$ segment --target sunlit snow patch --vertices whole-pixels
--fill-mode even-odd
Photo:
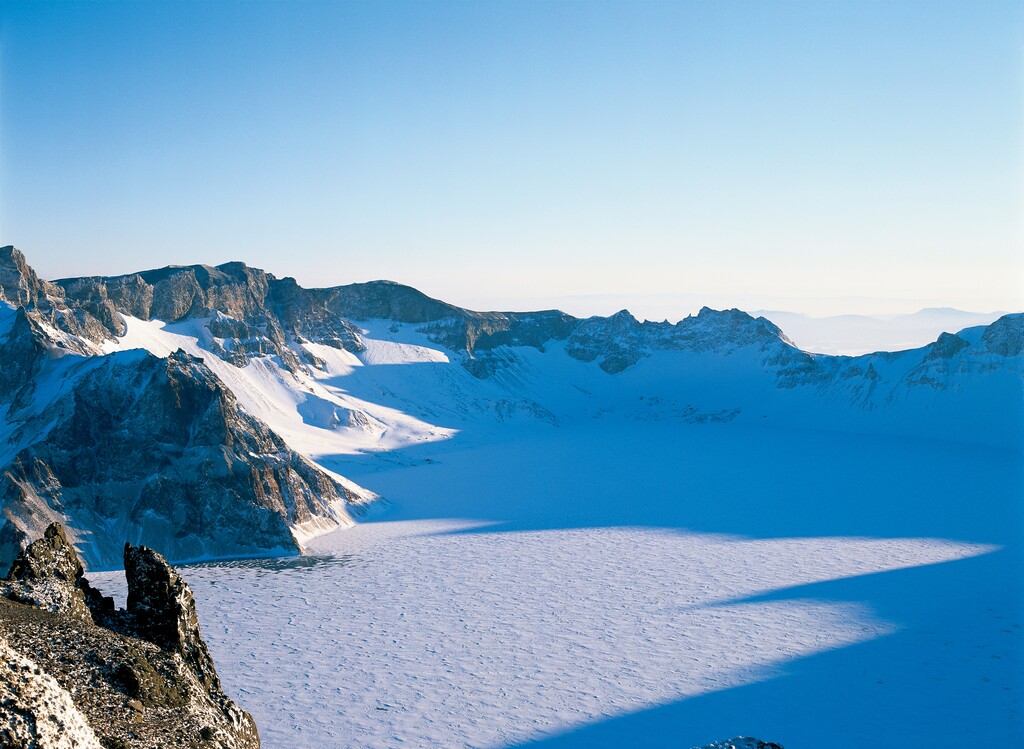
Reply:
[[[444,521],[368,524],[314,541],[310,550],[319,556],[344,553],[347,565],[310,567],[297,574],[275,577],[271,586],[253,569],[190,569],[187,576],[201,598],[218,604],[201,608],[202,622],[226,687],[257,717],[266,746],[328,745],[337,747],[440,746],[503,746],[660,704],[770,678],[790,661],[894,633],[900,624],[881,620],[862,603],[813,600],[743,601],[755,595],[805,584],[959,559],[987,552],[992,547],[923,539],[750,539],[639,528],[612,528],[496,533],[480,532],[479,524]],[[472,524],[477,533],[452,533]]]

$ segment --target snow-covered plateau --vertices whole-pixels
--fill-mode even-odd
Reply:
[[[757,736],[792,749],[1013,745],[1024,740],[1024,525],[1024,316],[1011,314],[911,350],[846,357],[804,353],[771,322],[736,311],[705,310],[676,324],[639,322],[627,313],[581,320],[558,312],[478,314],[384,281],[311,291],[240,264],[170,268],[122,277],[40,281],[11,247],[0,267],[0,386],[1,547],[14,548],[38,526],[59,519],[91,568],[90,581],[117,595],[120,573],[104,572],[125,540],[150,545],[178,562],[196,597],[202,627],[227,693],[253,714],[266,747],[690,747],[737,735]]]

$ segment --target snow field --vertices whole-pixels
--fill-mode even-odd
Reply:
[[[196,593],[202,623],[227,691],[254,714],[267,747],[510,747],[538,741],[556,746],[628,746],[640,734],[606,737],[619,723],[642,725],[645,747],[694,746],[731,734],[759,735],[794,749],[815,749],[826,730],[834,748],[953,746],[1013,735],[1022,684],[1020,570],[1013,554],[1021,532],[1012,506],[1020,494],[1019,462],[977,448],[718,425],[607,424],[602,428],[548,430],[488,445],[455,439],[425,447],[433,461],[392,462],[389,455],[353,457],[338,469],[391,501],[382,519],[312,540],[307,561],[219,564],[183,570]]]
[[[192,567],[185,572],[200,601],[216,602],[216,608],[201,607],[204,629],[227,689],[255,715],[266,747],[506,746],[634,710],[770,677],[794,659],[893,633],[897,625],[880,620],[865,606],[847,603],[795,601],[743,602],[745,598],[774,589],[895,568],[947,561],[987,551],[975,545],[920,540],[794,539],[753,540],[636,528],[616,528],[504,533],[459,533],[462,524],[418,521],[364,525],[318,539],[312,554],[349,553],[348,562],[261,575],[260,570]]]

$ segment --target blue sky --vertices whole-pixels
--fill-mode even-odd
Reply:
[[[941,304],[977,310],[1024,309],[1024,153],[1024,5],[1018,2],[821,2],[671,2],[5,3],[0,6],[0,242],[17,244],[44,277],[122,273],[157,265],[241,260],[312,286],[386,277],[414,285],[432,295],[479,308],[561,306],[578,313],[628,306],[642,316],[655,298],[682,316],[703,304],[812,312],[894,312]]]

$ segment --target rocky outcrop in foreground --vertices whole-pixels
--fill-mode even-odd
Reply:
[[[783,749],[782,745],[772,742],[767,742],[749,737],[737,737],[729,740],[717,741],[702,747],[697,747],[694,749]]]
[[[115,609],[113,601],[92,588],[82,575],[81,565],[61,526],[54,524],[19,556],[6,580],[0,582],[0,682],[0,746],[18,749],[55,749],[59,747],[104,747],[108,749],[146,749],[171,746],[198,749],[258,749],[260,739],[253,719],[224,694],[211,657],[200,632],[195,603],[188,585],[161,555],[145,547],[125,544],[124,559],[129,594],[127,609]]]

